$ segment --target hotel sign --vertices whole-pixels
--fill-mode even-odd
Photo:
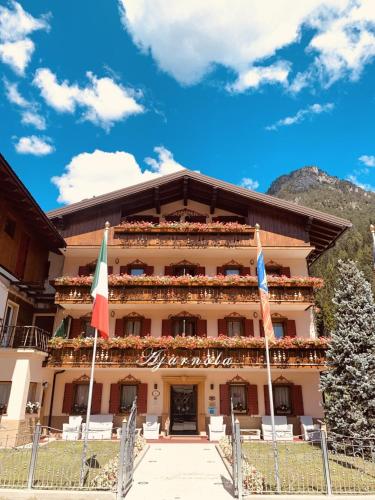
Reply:
[[[184,357],[185,356],[167,355],[166,349],[155,350],[151,348],[144,351],[142,358],[138,360],[137,365],[141,367],[149,367],[154,372],[161,368],[180,368],[185,367],[190,368],[221,367],[228,368],[232,365],[233,361],[231,357],[224,358],[222,352],[215,356],[208,354],[203,357],[198,356]]]

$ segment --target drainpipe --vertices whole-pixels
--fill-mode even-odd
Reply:
[[[49,430],[51,426],[52,415],[54,399],[55,387],[56,379],[57,375],[58,375],[65,372],[67,370],[60,370],[54,372],[52,387],[51,394],[51,399],[49,412],[48,421],[48,427],[47,432],[49,435]]]

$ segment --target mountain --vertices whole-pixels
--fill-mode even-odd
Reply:
[[[338,259],[353,259],[363,272],[375,291],[375,286],[372,255],[372,240],[369,228],[370,224],[375,222],[375,193],[363,189],[349,181],[340,179],[329,175],[315,166],[308,166],[279,177],[273,181],[267,193],[268,194],[347,219],[353,223],[353,227],[346,232],[338,241],[334,247],[328,251],[312,265],[311,274],[323,277],[326,282],[325,288],[317,293],[317,303],[318,307],[317,322],[320,334],[326,334],[334,327],[332,298],[337,276],[336,265]]]

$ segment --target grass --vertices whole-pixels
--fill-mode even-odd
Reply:
[[[279,469],[282,493],[324,493],[326,489],[323,465],[322,452],[320,446],[301,442],[280,442],[278,445]],[[375,493],[375,461],[366,460],[361,457],[353,457],[338,453],[329,452],[329,464],[333,493]],[[250,462],[264,476],[264,492],[271,492],[276,491],[274,475],[274,464],[272,442],[252,442],[243,444],[243,450]]]
[[[53,441],[39,448],[36,465],[33,486],[35,488],[53,488],[57,489],[74,488],[79,488],[82,451],[83,443],[79,441]],[[0,449],[0,486],[7,487],[21,488],[27,485],[29,465],[31,458],[31,448],[18,448],[16,449]],[[85,487],[88,487],[93,479],[110,460],[118,456],[119,450],[119,441],[89,441],[87,457],[89,462],[88,473],[85,479]]]

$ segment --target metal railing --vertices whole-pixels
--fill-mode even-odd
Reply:
[[[44,330],[36,326],[2,326],[0,329],[0,348],[17,348],[34,349],[46,352],[48,351],[48,342],[50,338],[50,334]]]
[[[128,420],[124,420],[121,429],[121,441],[119,457],[117,492],[117,500],[121,500],[127,494],[133,483],[134,461],[135,456],[134,451],[136,436],[136,429],[137,407],[136,399],[135,399],[132,406]]]

